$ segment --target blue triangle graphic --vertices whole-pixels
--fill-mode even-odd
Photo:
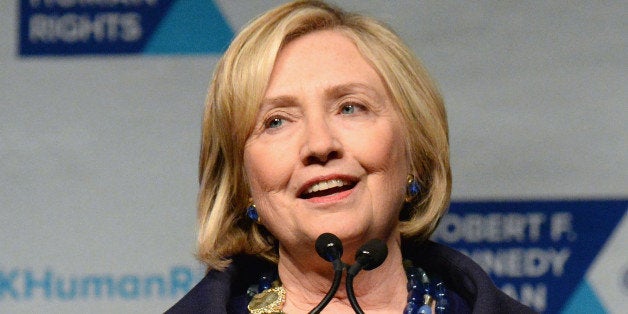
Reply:
[[[583,280],[576,289],[560,313],[567,314],[576,314],[580,313],[595,314],[599,313],[603,314],[607,312],[606,311],[601,303],[598,298],[595,292],[591,287],[586,280]]]
[[[145,54],[211,54],[222,53],[229,44],[234,35],[232,30],[213,1],[209,0],[175,0],[169,11],[146,44],[143,50]]]

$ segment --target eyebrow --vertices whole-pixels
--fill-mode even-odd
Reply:
[[[268,98],[264,98],[261,103],[260,107],[260,111],[264,109],[266,107],[274,108],[275,107],[284,107],[293,105],[297,103],[297,101],[296,97],[285,95],[287,96],[281,96]]]
[[[385,95],[380,95],[375,88],[370,85],[361,83],[349,83],[345,84],[342,84],[330,87],[324,93],[330,98],[338,98],[345,95],[358,92],[364,93],[371,97],[377,98],[377,100],[381,99]]]
[[[368,84],[360,83],[349,83],[345,84],[342,84],[331,86],[324,91],[326,98],[336,99],[346,95],[358,92],[367,94],[369,97],[373,97],[376,100],[381,100],[386,95],[381,95],[377,90]],[[266,107],[287,107],[298,103],[297,97],[287,95],[283,96],[280,96],[263,99],[260,106],[260,110],[262,110]]]

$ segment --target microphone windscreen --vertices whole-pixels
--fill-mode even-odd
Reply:
[[[376,239],[372,239],[365,243],[356,253],[356,261],[360,261],[364,270],[371,270],[378,267],[383,263],[387,256],[388,252],[386,244],[382,240]]]
[[[331,233],[322,233],[317,239],[315,245],[316,250],[319,255],[324,259],[330,262],[338,259],[342,256],[343,252],[342,244],[339,238],[335,235]]]

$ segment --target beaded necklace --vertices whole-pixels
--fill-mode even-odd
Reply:
[[[410,260],[404,260],[403,264],[405,269],[407,278],[408,302],[403,312],[405,314],[433,314],[432,308],[435,308],[436,314],[442,314],[446,313],[447,300],[446,295],[446,289],[444,283],[440,280],[433,284],[424,270],[419,267],[414,267]],[[251,299],[247,308],[251,314],[285,314],[282,309],[284,305],[286,293],[279,280],[274,280],[275,276],[265,274],[261,276],[258,284],[250,286],[247,291],[247,296]]]

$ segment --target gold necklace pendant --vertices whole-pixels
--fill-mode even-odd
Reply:
[[[275,314],[284,313],[282,310],[285,300],[286,292],[284,288],[280,286],[278,286],[263,291],[257,294],[252,298],[247,307],[251,314]]]

